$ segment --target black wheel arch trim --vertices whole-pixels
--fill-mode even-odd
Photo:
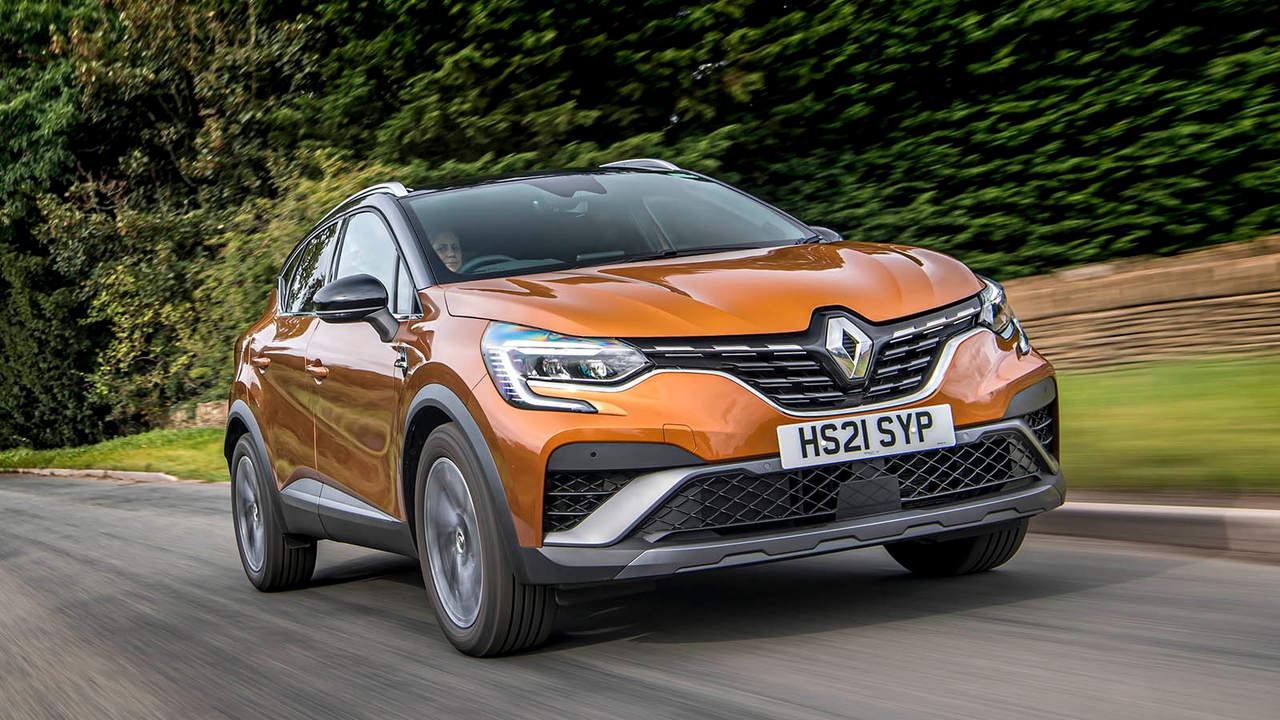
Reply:
[[[429,384],[416,393],[406,414],[403,432],[402,455],[409,440],[413,420],[419,412],[427,408],[434,408],[444,413],[459,428],[470,444],[480,462],[489,495],[494,504],[494,512],[505,551],[519,581],[526,584],[538,584],[535,578],[542,575],[543,566],[552,564],[534,548],[525,548],[520,545],[507,497],[493,452],[484,437],[477,422],[463,400],[448,387],[440,384]]]
[[[234,477],[234,468],[230,465],[233,461],[236,443],[230,442],[230,429],[234,421],[239,420],[247,427],[244,435],[248,435],[260,462],[264,464],[266,490],[271,494],[271,501],[267,503],[277,520],[286,531],[291,531],[290,524],[280,498],[280,494],[274,477],[274,473],[260,427],[249,405],[244,400],[236,399],[228,410],[228,418],[224,435],[224,453],[228,463],[229,479]]]
[[[269,469],[269,457],[260,427],[249,405],[243,399],[236,399],[228,410],[228,418],[224,432],[224,455],[227,461],[229,472],[234,471],[230,466],[232,461],[235,445],[230,442],[230,430],[234,421],[238,420],[246,426],[247,434],[251,436],[254,446],[261,460],[268,463]],[[273,481],[272,487],[276,486]]]

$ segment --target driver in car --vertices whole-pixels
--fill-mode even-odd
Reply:
[[[458,237],[452,231],[444,231],[435,235],[432,239],[432,247],[446,268],[453,272],[458,272],[464,259]]]

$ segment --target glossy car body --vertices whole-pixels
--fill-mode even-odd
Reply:
[[[228,460],[240,438],[248,436],[267,463],[288,532],[299,537],[333,539],[416,556],[413,491],[421,446],[435,428],[451,422],[461,430],[479,460],[509,561],[521,582],[540,585],[603,581],[778,559],[1000,525],[1061,505],[1066,488],[1057,462],[1056,387],[1052,367],[1027,344],[1018,326],[1003,337],[978,322],[985,282],[959,262],[940,253],[909,247],[851,242],[811,242],[440,283],[423,228],[408,202],[419,195],[391,183],[354,196],[318,224],[312,235],[377,221],[394,238],[401,262],[388,293],[398,305],[391,338],[367,322],[335,324],[282,304],[284,276],[262,317],[237,340],[227,439]],[[951,473],[954,486],[887,498],[863,506],[844,489],[859,483],[780,468],[777,427],[809,419],[838,418],[889,408],[899,409],[950,405],[959,449],[998,436],[1015,444],[1026,466],[1019,476],[977,476],[964,458],[938,456],[934,469]],[[824,323],[837,315],[862,329],[878,353],[892,353],[891,343],[936,338],[918,382],[884,401],[815,401],[809,409],[772,398],[767,385],[745,380],[725,357],[747,353],[778,365],[772,347],[793,342],[801,355],[821,356]],[[508,323],[574,337],[618,339],[644,352],[652,364],[624,382],[604,385],[528,381],[539,397],[586,400],[593,413],[518,408],[503,396],[487,368],[481,344],[493,323]],[[716,499],[718,510],[745,514],[721,526],[652,525],[681,491],[712,476],[760,495],[760,483],[796,487],[825,483],[822,495],[781,501],[781,510],[751,495],[758,517]],[[340,240],[328,266],[317,284],[336,279]],[[575,495],[574,482],[596,488]],[[572,505],[594,492],[585,509]]]

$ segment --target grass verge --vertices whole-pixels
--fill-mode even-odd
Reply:
[[[1065,373],[1060,378],[1064,465],[1071,488],[1142,490],[1213,490],[1237,492],[1280,492],[1280,358],[1149,363],[1103,372]],[[0,468],[92,468],[162,472],[181,477],[210,481],[227,481],[221,428],[155,431],[86,447],[38,451],[23,449],[0,451]]]
[[[1280,492],[1280,358],[1252,358],[1236,360],[1223,359],[1150,363],[1100,372],[1062,374],[1060,378],[1063,463],[1069,487],[1099,489],[1150,490],[1212,490],[1236,492]]]
[[[222,455],[223,431],[220,427],[176,430],[158,430],[131,436],[117,438],[94,445],[50,450],[13,449],[0,452],[0,469],[29,468],[108,469],[113,470],[159,472],[183,478],[207,481],[225,481],[229,479],[225,460]]]

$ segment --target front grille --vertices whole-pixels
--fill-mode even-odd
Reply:
[[[714,370],[732,375],[780,405],[793,409],[820,409],[838,406],[846,399],[846,393],[835,381],[813,352],[793,344],[781,343],[747,344],[717,344],[692,341],[681,347],[647,346],[641,344],[641,350],[660,368],[695,369]]]
[[[977,314],[972,314],[933,325],[926,323],[919,329],[893,337],[877,349],[863,403],[870,403],[896,399],[910,394],[924,384],[933,371],[943,346],[948,339],[977,325]]]
[[[966,445],[861,461],[812,467],[765,475],[755,475],[739,471],[699,476],[687,482],[642,524],[640,532],[655,539],[675,533],[695,531],[742,531],[784,524],[810,524],[833,520],[851,504],[855,506],[881,486],[898,487],[894,507],[911,508],[951,502],[996,492],[1042,470],[1036,451],[1019,431],[990,433]]]
[[[730,374],[786,410],[821,411],[856,407],[867,403],[890,401],[911,395],[923,386],[934,371],[946,341],[976,326],[979,309],[976,299],[913,320],[878,326],[854,320],[874,342],[874,352],[867,377],[854,382],[838,375],[838,367],[825,348],[826,319],[840,313],[816,313],[809,330],[798,334],[747,337],[650,339],[630,340],[660,368],[715,371]],[[846,336],[845,347],[854,355],[853,341]]]
[[[544,487],[543,524],[545,533],[571,529],[630,481],[638,473],[608,472],[586,472],[578,473],[550,472],[545,476]]]

